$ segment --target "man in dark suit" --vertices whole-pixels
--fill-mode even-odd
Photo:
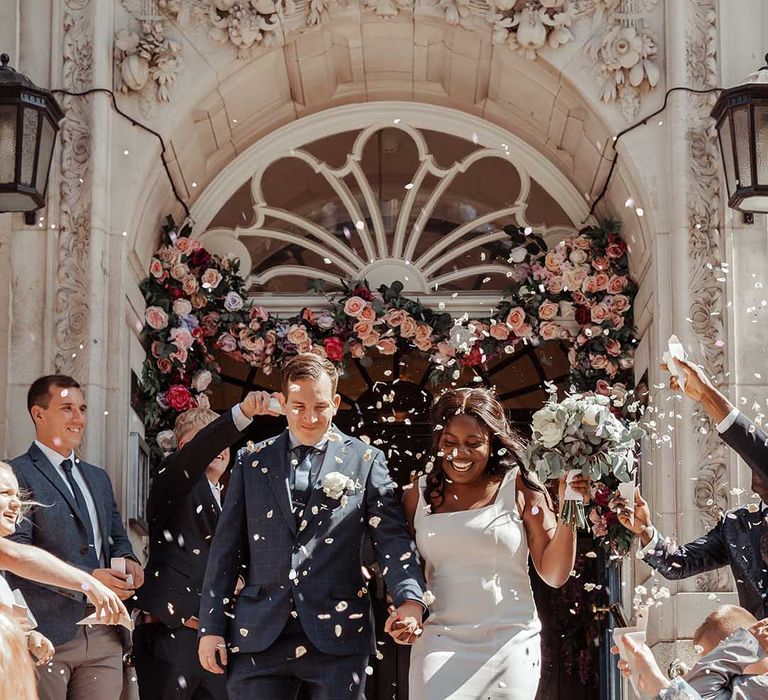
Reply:
[[[251,392],[242,402],[220,416],[208,409],[196,408],[180,414],[175,422],[174,435],[179,449],[166,457],[160,465],[152,481],[147,507],[149,534],[149,559],[146,569],[145,585],[138,591],[136,606],[141,610],[134,635],[134,656],[140,694],[143,700],[187,699],[192,700],[227,700],[225,676],[209,673],[200,666],[197,653],[197,637],[200,596],[210,546],[221,511],[221,478],[229,462],[229,447],[241,437],[255,415],[276,414],[268,409],[270,395],[265,392]]]
[[[117,510],[110,479],[104,470],[78,459],[74,452],[80,445],[86,424],[86,405],[78,382],[66,375],[48,375],[35,381],[28,391],[28,409],[35,425],[36,439],[26,453],[10,461],[23,492],[38,505],[18,527],[11,539],[36,546],[91,574],[126,601],[143,582],[143,572],[136,559]],[[40,632],[50,639],[56,649],[54,661],[38,673],[40,698],[44,700],[89,700],[93,698],[119,698],[123,682],[122,663],[123,645],[128,642],[127,631],[104,625],[85,626],[75,624],[90,613],[84,594],[37,583],[8,574],[10,587],[20,589],[38,622]],[[125,557],[127,574],[110,569],[111,558]]]
[[[751,490],[761,498],[759,505],[733,509],[723,514],[715,527],[693,542],[677,547],[664,538],[652,524],[648,505],[637,490],[635,496],[634,518],[630,519],[623,500],[619,498],[614,499],[620,522],[631,531],[639,535],[642,547],[640,553],[645,562],[667,579],[678,580],[729,565],[736,581],[740,604],[758,618],[768,617],[768,504],[768,435],[731,404],[726,397],[713,386],[700,367],[687,361],[675,360],[685,374],[684,394],[699,403],[715,424],[723,440],[739,454],[752,470]],[[673,376],[670,383],[673,389],[680,390],[679,384]]]
[[[281,402],[289,428],[284,433],[239,454],[230,482],[227,498],[209,556],[201,602],[199,655],[203,667],[218,674],[229,661],[228,689],[231,700],[254,698],[293,700],[301,693],[304,699],[343,700],[363,697],[368,656],[375,651],[372,611],[361,563],[361,547],[364,535],[369,530],[395,607],[395,629],[411,639],[422,621],[424,584],[419,561],[381,451],[335,430],[330,423],[341,401],[336,391],[338,372],[329,361],[311,353],[293,357],[283,368]],[[232,615],[226,607],[239,572],[246,579]]]

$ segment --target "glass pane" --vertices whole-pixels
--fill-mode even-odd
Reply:
[[[736,142],[736,146],[738,169],[738,187],[752,187],[751,164],[751,152],[750,145],[751,141],[749,125],[749,107],[745,105],[737,108],[733,110],[734,135]]]
[[[35,162],[35,155],[40,114],[38,110],[29,107],[25,107],[23,113],[23,130],[21,144],[21,153],[22,157],[21,168],[21,184],[32,187],[33,183],[33,178]]]
[[[730,116],[727,112],[725,118],[721,121],[719,132],[721,151],[724,166],[729,197],[733,193],[736,178],[733,149],[733,144],[731,134]]]
[[[43,123],[38,160],[39,164],[36,176],[35,189],[42,194],[46,191],[51,159],[54,146],[55,132],[53,124],[47,119],[43,119]]]
[[[755,132],[757,176],[757,184],[763,186],[768,186],[768,104],[755,105],[754,113],[755,123]]]
[[[15,105],[0,105],[0,155],[0,183],[10,183],[14,181],[15,177],[16,137],[16,131],[17,109]]]

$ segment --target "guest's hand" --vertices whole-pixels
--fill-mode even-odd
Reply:
[[[36,658],[36,665],[40,666],[47,663],[53,658],[55,651],[54,647],[50,640],[38,632],[34,630],[28,633],[27,638],[28,650]]]
[[[205,670],[215,674],[224,674],[228,659],[225,639],[221,636],[215,635],[203,635],[199,641],[198,653],[200,663]]]
[[[758,641],[763,649],[768,653],[768,618],[765,618],[753,624],[747,631],[754,636]]]
[[[279,416],[281,414],[269,408],[270,399],[274,398],[283,406],[283,395],[277,392],[271,393],[263,391],[250,391],[240,404],[240,408],[244,416],[250,419],[257,415],[264,415]]]
[[[661,671],[649,647],[645,644],[639,644],[630,637],[624,637],[623,642],[627,654],[631,656],[639,689],[652,697],[656,697],[661,691],[670,685],[670,681]],[[618,666],[624,678],[629,678],[632,674],[627,660],[619,659]],[[612,646],[611,651],[614,655],[619,653],[618,647]]]
[[[133,576],[133,584],[134,590],[138,590],[144,584],[144,569],[135,561],[126,557],[126,573]]]
[[[122,600],[126,600],[133,596],[135,591],[134,586],[127,583],[127,575],[117,570],[104,568],[99,568],[92,571],[92,576],[109,588]]]
[[[122,615],[128,616],[127,611],[117,594],[94,577],[86,574],[86,579],[81,585],[81,589],[95,609],[97,618],[102,619],[108,624],[118,624]]]
[[[570,481],[570,488],[582,495],[585,504],[591,500],[592,479],[581,474],[578,474]],[[568,485],[567,480],[567,473],[559,479],[559,490],[558,492],[560,504],[564,503],[566,489]]]
[[[681,391],[687,396],[695,401],[699,402],[703,400],[708,393],[717,391],[705,373],[702,367],[689,361],[678,358],[672,358],[678,368],[683,371],[685,378],[685,386],[682,390],[676,376],[670,377],[670,387],[676,391]],[[669,371],[667,364],[661,364],[662,369]]]
[[[638,487],[636,486],[634,496],[634,510],[630,509],[627,501],[617,491],[610,501],[609,506],[617,515],[619,522],[628,530],[637,535],[643,535],[651,525],[651,519],[650,510],[647,502],[643,498]]]
[[[422,604],[414,601],[406,601],[396,608],[390,607],[390,614],[385,624],[385,632],[391,636],[396,643],[404,645],[409,645],[413,643],[421,633],[424,608]]]

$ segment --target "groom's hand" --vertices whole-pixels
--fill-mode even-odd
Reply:
[[[278,393],[271,393],[263,391],[250,391],[240,404],[240,409],[245,417],[250,419],[257,415],[264,415],[279,416],[279,413],[269,408],[269,403],[272,398],[280,401],[282,395]]]
[[[413,644],[416,639],[421,633],[424,608],[422,604],[415,601],[406,601],[396,608],[390,608],[390,614],[385,624],[385,632],[389,634],[397,644],[408,645]]]
[[[205,635],[200,638],[198,651],[200,664],[206,670],[215,674],[223,674],[227,665],[227,652],[225,638],[215,635]],[[221,664],[219,666],[219,659]]]

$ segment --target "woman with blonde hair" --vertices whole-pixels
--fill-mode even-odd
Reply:
[[[19,625],[9,616],[0,611],[0,698],[18,700],[38,700],[34,667],[28,651],[26,636]]]

